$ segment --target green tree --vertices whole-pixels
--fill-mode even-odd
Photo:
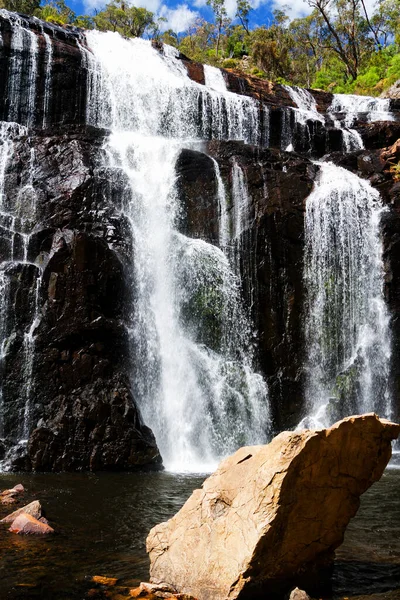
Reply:
[[[321,36],[320,43],[323,48],[336,53],[345,66],[347,77],[352,80],[356,79],[365,56],[373,51],[373,43],[370,36],[370,28],[366,19],[362,15],[362,0],[307,0],[308,4],[318,12],[322,18],[324,25],[321,29]]]
[[[70,24],[75,23],[76,17],[75,13],[67,6],[64,0],[50,0],[43,5],[39,8],[35,10],[34,14],[39,18],[46,21],[61,25],[66,24]]]
[[[252,55],[253,60],[258,68],[265,72],[268,78],[275,80],[280,79],[286,81],[290,79],[292,70],[291,63],[290,49],[292,45],[292,38],[287,26],[288,18],[286,14],[280,10],[274,10],[274,23],[269,27],[260,27],[254,30],[251,37]]]
[[[223,30],[229,25],[229,21],[227,17],[227,13],[225,7],[225,0],[207,0],[207,5],[210,6],[214,14],[216,33],[215,39],[216,39],[215,51],[215,55],[218,60],[220,40]]]
[[[141,7],[129,6],[122,0],[116,0],[106,5],[105,9],[97,14],[94,18],[94,22],[97,29],[101,31],[111,31],[118,32],[127,37],[142,37],[147,30],[155,27],[154,14],[146,9]]]
[[[32,15],[36,9],[38,9],[40,4],[40,0],[0,0],[0,8],[3,8],[7,10],[15,12],[19,12],[28,15]]]
[[[251,10],[251,6],[248,0],[238,0],[237,5],[236,17],[239,18],[240,22],[247,34],[249,34],[249,26],[248,28],[249,20],[249,14]]]

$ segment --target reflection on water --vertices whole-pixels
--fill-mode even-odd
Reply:
[[[83,600],[86,591],[90,586],[88,580],[92,575],[118,576],[120,585],[132,586],[148,578],[148,562],[145,550],[145,540],[150,527],[174,515],[194,488],[201,486],[203,478],[164,473],[120,474],[0,475],[0,490],[21,482],[27,489],[25,500],[40,499],[50,521],[58,534],[47,538],[21,537],[9,534],[5,526],[0,526],[0,600],[51,600]],[[343,546],[338,550],[334,579],[335,597],[367,594],[400,588],[400,470],[388,470],[381,481],[364,495],[359,513],[349,526]],[[1,516],[10,511],[2,507]]]

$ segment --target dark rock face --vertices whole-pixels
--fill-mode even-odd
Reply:
[[[267,378],[273,413],[274,426],[278,430],[295,424],[302,405],[303,389],[302,357],[303,353],[303,329],[302,325],[303,281],[304,212],[306,199],[310,192],[318,169],[312,162],[290,153],[247,146],[239,142],[215,142],[208,143],[207,152],[217,160],[227,193],[232,189],[232,167],[235,162],[240,165],[245,175],[250,194],[251,204],[245,229],[242,234],[240,264],[244,289],[243,294],[257,331],[259,367]],[[218,212],[218,205],[214,165],[208,157],[198,152],[184,150],[178,161],[179,185],[187,216],[182,228],[185,233],[194,237],[202,236],[214,243],[218,243],[216,224]]]
[[[0,16],[0,35],[3,42],[0,54],[0,120],[17,122],[21,124],[48,127],[58,124],[84,124],[86,120],[86,90],[87,70],[83,57],[83,51],[80,45],[84,43],[81,35],[76,28],[65,29],[39,20],[9,13],[9,19]],[[46,72],[49,58],[45,35],[52,51],[48,96],[46,101]],[[37,62],[34,74],[32,76],[32,43],[36,43],[31,37],[36,38],[37,50]],[[17,50],[13,44],[12,33],[17,26],[22,48]],[[34,97],[29,101],[31,88],[34,88]],[[34,105],[34,114],[31,113]]]
[[[6,171],[5,190],[10,205],[16,205],[29,156],[35,156],[30,168],[31,184],[36,191],[35,206],[35,227],[27,249],[28,259],[41,264],[41,279],[36,266],[13,263],[7,274],[15,291],[10,295],[15,298],[14,310],[8,312],[16,321],[7,325],[13,332],[13,347],[7,355],[3,372],[4,428],[10,445],[21,437],[21,422],[28,403],[30,436],[27,455],[17,456],[14,467],[38,470],[112,469],[132,469],[159,465],[161,460],[152,433],[142,422],[130,390],[129,341],[127,331],[128,309],[131,286],[127,276],[132,255],[128,225],[121,216],[120,209],[126,193],[123,180],[114,181],[114,194],[107,193],[111,174],[98,165],[104,133],[94,129],[69,129],[68,135],[23,137],[14,143],[14,159]],[[35,309],[40,316],[34,339],[34,359],[31,368],[29,398],[21,392],[27,384],[26,364],[29,360],[23,348],[27,324],[33,321]],[[14,259],[18,258],[18,242],[14,240]],[[36,284],[40,284],[35,307]]]
[[[14,121],[29,128],[14,143],[12,162],[7,166],[4,191],[8,203],[0,217],[0,260],[6,263],[5,284],[10,305],[6,324],[8,347],[2,367],[4,429],[0,443],[0,460],[18,440],[29,438],[28,446],[17,449],[13,461],[15,468],[44,470],[156,468],[161,460],[151,431],[143,424],[131,390],[130,376],[135,370],[135,361],[127,326],[134,306],[134,290],[129,276],[134,259],[130,228],[122,209],[130,194],[126,182],[114,171],[104,167],[102,146],[106,132],[86,125],[88,67],[84,36],[78,29],[57,27],[33,18],[13,16],[0,18],[0,121]],[[178,219],[180,232],[219,245],[218,181],[215,166],[216,159],[228,196],[232,191],[233,163],[239,164],[248,185],[250,203],[239,245],[244,299],[257,332],[257,365],[268,380],[275,431],[297,424],[304,398],[303,282],[304,208],[319,168],[309,160],[329,153],[330,160],[367,178],[380,191],[388,208],[383,217],[386,276],[386,295],[392,316],[393,352],[393,391],[400,394],[400,226],[400,183],[392,178],[391,165],[400,159],[397,149],[383,157],[381,149],[391,145],[400,137],[400,122],[376,123],[359,122],[355,125],[365,141],[366,150],[344,155],[342,133],[327,116],[327,125],[316,121],[296,122],[292,99],[284,86],[223,70],[228,90],[257,99],[266,107],[260,110],[261,144],[270,148],[247,146],[239,142],[208,142],[203,152],[183,149],[176,166],[182,209]],[[204,85],[204,67],[181,56],[190,78]],[[325,115],[332,101],[332,94],[312,90],[319,111]],[[21,46],[17,50],[10,32],[20,30]],[[37,49],[35,68],[31,64],[34,45]],[[392,109],[399,110],[399,101],[392,101]],[[296,152],[282,151],[291,144]]]

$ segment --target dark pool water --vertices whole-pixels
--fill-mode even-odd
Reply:
[[[131,474],[90,474],[0,475],[0,489],[8,488],[20,482],[26,487],[25,501],[39,499],[58,535],[42,538],[17,536],[9,533],[6,526],[0,526],[0,600],[84,600],[93,575],[117,577],[121,586],[131,587],[148,578],[148,562],[145,550],[145,540],[150,527],[174,515],[193,490],[201,485],[203,477],[164,473]],[[400,470],[388,470],[379,483],[375,484],[363,497],[360,510],[349,526],[344,544],[338,552],[334,578],[335,597],[368,594],[398,589],[400,598]],[[8,511],[3,507],[0,512],[3,517]]]

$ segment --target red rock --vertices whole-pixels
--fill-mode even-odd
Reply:
[[[29,534],[38,535],[49,534],[54,533],[54,529],[48,525],[41,522],[30,515],[23,513],[13,521],[9,531],[13,533],[31,535]]]
[[[19,492],[17,490],[11,489],[7,489],[0,493],[0,497],[3,498],[3,497],[7,497],[11,496],[12,497],[18,495]]]
[[[6,496],[6,497],[1,498],[1,504],[4,505],[10,505],[16,502],[16,500],[14,497],[10,496]]]
[[[3,518],[0,522],[7,523],[13,523],[16,518],[22,514],[27,514],[47,524],[49,523],[45,520],[42,521],[43,517],[41,517],[42,512],[41,505],[39,501],[33,501],[27,505],[17,510]]]
[[[25,490],[22,484],[18,484],[12,488],[12,491],[15,491],[19,493],[23,493]]]

